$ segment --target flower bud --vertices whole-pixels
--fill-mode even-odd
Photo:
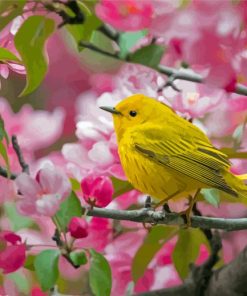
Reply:
[[[101,207],[105,207],[112,201],[112,197],[114,190],[113,191],[113,186],[111,181],[109,177],[104,176],[92,177],[94,176],[89,176],[85,178],[84,178],[81,183],[81,187],[83,192],[83,197],[86,202],[92,206]]]
[[[88,236],[88,225],[85,219],[77,217],[72,217],[70,221],[68,227],[69,233],[70,231],[71,236],[77,239],[84,238]]]
[[[10,231],[3,231],[1,232],[0,233],[0,269],[2,269],[4,274],[6,274],[14,272],[24,265],[25,260],[26,256],[26,245],[21,241],[21,237],[18,235]]]

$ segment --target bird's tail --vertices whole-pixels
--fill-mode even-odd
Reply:
[[[228,174],[224,175],[224,179],[226,180],[227,184],[231,186],[233,190],[235,190],[240,198],[241,197],[242,197],[247,199],[247,186],[245,183],[246,180],[247,182],[247,174],[237,175],[235,175],[231,173],[226,173]]]

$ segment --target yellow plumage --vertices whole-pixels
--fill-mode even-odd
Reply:
[[[113,113],[115,131],[117,136],[119,151],[121,162],[127,177],[134,187],[142,192],[150,195],[159,201],[166,201],[171,198],[186,197],[190,194],[201,188],[216,188],[229,194],[235,197],[241,196],[247,197],[247,187],[242,180],[245,178],[233,175],[229,170],[230,166],[227,156],[212,145],[204,133],[198,128],[189,122],[179,116],[170,108],[164,104],[140,94],[126,98],[113,109],[103,107],[102,109]]]

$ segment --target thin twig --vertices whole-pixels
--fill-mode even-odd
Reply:
[[[113,28],[106,24],[104,24],[97,30],[101,32],[106,36],[112,40],[116,42],[118,42],[118,41],[120,34],[115,30]]]
[[[80,46],[91,50],[104,55],[118,60],[122,60],[121,59],[118,55],[117,53],[111,53],[100,48],[99,48],[91,43],[84,41],[80,41],[78,45]]]
[[[179,92],[181,92],[181,89],[180,89],[176,86],[174,82],[177,78],[176,78],[175,74],[171,75],[170,75],[164,85],[160,87],[157,91],[159,92],[163,90],[165,88],[170,86],[171,87],[176,91]]]
[[[22,154],[21,149],[18,143],[17,138],[14,134],[12,137],[12,144],[16,154],[18,158],[19,163],[22,169],[22,171],[28,174],[29,174],[29,167],[27,163],[26,163]]]
[[[8,174],[7,170],[1,167],[0,168],[0,176],[4,177],[5,178],[13,180],[16,179],[17,175],[13,173]]]
[[[182,216],[176,213],[165,213],[162,211],[154,211],[150,209],[130,210],[118,210],[98,208],[94,208],[92,209],[88,209],[87,215],[90,216],[109,218],[111,219],[120,220],[132,221],[142,223],[149,223],[171,225],[186,226],[185,222]],[[191,221],[191,227],[195,228],[210,229],[220,229],[228,231],[231,231],[247,229],[247,218],[239,218],[233,219],[217,218],[198,216],[192,216]]]

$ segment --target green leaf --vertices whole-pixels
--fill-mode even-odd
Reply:
[[[133,32],[124,32],[120,34],[119,40],[120,54],[119,54],[121,58],[125,58],[126,56],[136,43],[141,39],[147,34],[147,31],[145,30],[141,30],[143,31]]]
[[[72,188],[73,191],[77,191],[81,189],[81,187],[80,182],[79,182],[75,179],[74,178],[70,178],[70,181]]]
[[[5,48],[0,48],[0,62],[12,61],[20,63],[21,62],[20,59],[11,52]]]
[[[156,68],[160,62],[161,59],[164,53],[164,47],[159,45],[153,44],[146,46],[139,49],[132,54],[129,55],[129,60],[132,62],[145,65],[152,68]]]
[[[72,217],[77,216],[77,217],[81,217],[83,213],[83,208],[82,210],[81,204],[78,198],[74,192],[72,191],[69,197],[61,203],[60,208],[56,214],[56,217],[58,221],[62,231],[66,231],[67,230],[67,226],[70,221]]]
[[[173,262],[178,273],[181,278],[181,279],[185,279],[188,275],[189,271],[189,266],[192,262],[193,264],[197,258],[199,254],[200,248],[201,245],[204,244],[209,248],[207,239],[202,231],[198,229],[194,229],[190,228],[192,229],[182,229],[179,231],[178,240],[175,247],[173,252],[172,255]]]
[[[94,14],[90,14],[92,15],[87,15],[85,20],[83,24],[73,25],[66,25],[66,28],[70,34],[71,34],[75,41],[77,45],[81,40],[85,41],[89,41],[94,31],[99,28],[102,23]],[[78,50],[82,50],[84,48],[80,46],[77,47],[80,49]]]
[[[6,214],[9,219],[9,222],[11,226],[11,230],[16,231],[26,228],[31,228],[35,226],[36,226],[33,220],[25,216],[20,215],[17,211],[16,209],[16,205],[15,203],[7,202],[4,205],[4,209]]]
[[[232,135],[232,137],[234,140],[234,144],[235,148],[238,148],[240,145],[242,141],[242,138],[244,133],[245,127],[244,129],[245,125],[243,124],[241,124],[237,126]]]
[[[132,276],[134,281],[136,282],[139,278],[143,276],[148,265],[151,261],[155,255],[162,247],[165,243],[173,237],[177,233],[178,229],[177,227],[166,226],[158,225],[160,226],[153,227],[149,233],[147,235],[144,241],[144,242],[138,250],[133,259],[132,264]]]
[[[201,192],[204,198],[207,202],[211,204],[215,207],[219,207],[220,201],[220,195],[218,190],[216,189],[202,189]]]
[[[9,160],[6,147],[4,145],[1,141],[0,144],[0,154],[4,160],[5,162],[8,175],[10,175],[10,169]]]
[[[0,20],[1,18],[0,27],[0,31],[3,31],[1,30],[16,17],[22,14],[23,8],[26,2],[26,0],[13,0],[9,1],[7,0],[4,0],[0,1]]]
[[[7,133],[5,129],[5,125],[3,120],[1,116],[0,117],[0,140],[1,142],[4,138],[6,141],[7,145],[9,145],[9,138]]]
[[[127,181],[125,181],[118,179],[114,177],[111,177],[112,182],[114,189],[113,199],[121,195],[134,189],[132,185]]]
[[[91,261],[89,273],[89,282],[91,289],[95,296],[110,296],[111,292],[112,281],[111,274],[111,270],[109,265],[107,261],[102,254],[99,253],[92,249],[90,251],[91,257]]]
[[[60,251],[58,250],[49,250],[49,249],[43,251],[37,255],[34,261],[34,265],[36,274],[39,282],[43,291],[46,291],[52,288],[55,284],[58,277],[58,261],[60,253]]]
[[[14,40],[15,46],[19,53],[25,66],[27,74],[27,78],[26,85],[20,96],[23,96],[28,94],[35,90],[40,84],[43,80],[46,74],[48,66],[45,50],[45,44],[48,38],[53,32],[55,28],[55,24],[54,20],[38,15],[30,16],[22,25],[16,34]]]
[[[85,265],[87,262],[87,257],[85,252],[83,251],[81,252],[71,252],[69,256],[73,263],[78,266],[83,265]]]
[[[31,271],[34,271],[35,270],[34,263],[36,256],[30,254],[30,255],[27,256],[25,261],[24,266],[25,268]]]

